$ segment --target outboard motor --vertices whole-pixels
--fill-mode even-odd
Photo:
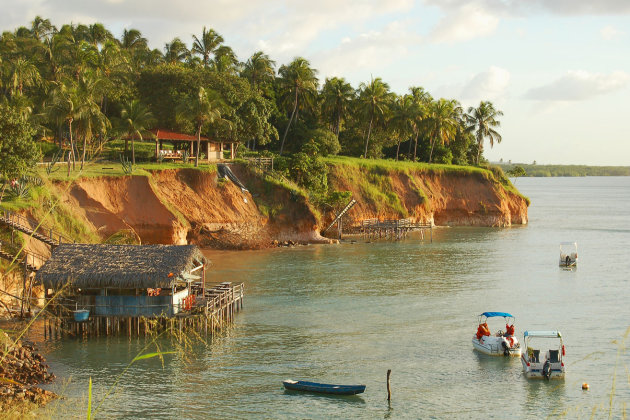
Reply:
[[[503,355],[505,356],[509,356],[509,345],[506,339],[504,337],[501,342],[501,344],[503,348]]]
[[[548,380],[550,379],[551,371],[551,366],[549,360],[546,360],[543,366],[542,373],[544,377]]]

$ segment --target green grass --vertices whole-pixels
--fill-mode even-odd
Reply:
[[[417,172],[444,173],[451,172],[459,174],[466,173],[486,174],[487,170],[482,168],[470,166],[449,165],[441,164],[432,164],[421,162],[399,161],[384,159],[368,159],[340,156],[332,156],[323,158],[324,162],[334,165],[346,165],[362,167],[368,169],[382,170],[383,169],[401,171],[405,171],[412,170]]]

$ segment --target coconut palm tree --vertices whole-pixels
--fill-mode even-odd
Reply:
[[[433,100],[432,96],[422,87],[410,87],[409,90],[413,99],[413,101],[416,106],[413,124],[415,137],[414,140],[414,145],[413,160],[416,160],[417,153],[418,139],[422,122],[426,115],[428,106]],[[409,148],[409,156],[411,156],[411,142]]]
[[[120,40],[122,48],[129,50],[142,49],[148,49],[148,43],[147,39],[143,37],[140,31],[136,29],[124,29],[123,33]]]
[[[260,84],[265,83],[269,83],[273,81],[275,77],[275,61],[271,60],[267,54],[265,54],[261,51],[257,51],[248,59],[244,66],[241,76],[247,78],[254,89],[257,89]]]
[[[447,100],[442,98],[436,101],[432,101],[429,105],[427,110],[427,114],[423,122],[424,128],[430,140],[431,148],[430,150],[429,163],[432,162],[432,155],[436,141],[440,141],[443,145],[448,143],[455,138],[459,125],[459,119],[461,115],[461,105],[455,100]]]
[[[390,96],[388,83],[383,82],[381,78],[372,78],[370,83],[361,83],[359,90],[359,101],[365,113],[369,119],[368,129],[366,138],[365,147],[364,158],[367,158],[368,148],[370,138],[374,122],[383,117],[387,110],[388,106],[388,101]]]
[[[322,107],[322,115],[329,121],[329,126],[338,138],[342,121],[347,113],[350,105],[355,98],[356,92],[348,82],[343,78],[332,77],[334,78],[327,78],[321,91]]]
[[[493,104],[488,101],[481,101],[477,108],[469,107],[468,112],[465,118],[467,123],[467,130],[475,133],[478,147],[476,162],[478,166],[483,149],[484,138],[488,137],[492,148],[495,142],[500,143],[502,139],[501,135],[493,127],[500,127],[500,122],[497,118],[503,115],[502,111],[495,109]]]
[[[413,133],[417,137],[418,127],[416,123],[416,117],[419,111],[418,106],[411,95],[402,95],[397,97],[391,106],[392,115],[391,124],[396,133],[397,141],[396,160],[399,159],[400,144],[403,139],[409,139]],[[410,142],[410,149],[411,147],[411,140]]]
[[[191,51],[194,54],[202,56],[204,67],[208,67],[210,60],[210,55],[215,53],[218,48],[224,41],[223,37],[217,33],[214,29],[211,28],[207,30],[204,25],[200,39],[195,35],[193,35],[193,43]]]
[[[215,56],[212,62],[212,68],[217,72],[221,73],[225,73],[235,75],[238,73],[238,67],[239,63],[235,53],[231,47],[227,46],[219,46],[215,51]]]
[[[41,42],[50,39],[55,32],[56,32],[56,28],[52,25],[50,19],[44,19],[37,15],[31,23],[31,31],[35,39]]]
[[[88,142],[90,142],[96,134],[104,134],[111,125],[110,121],[102,112],[99,104],[96,99],[102,97],[102,93],[103,79],[91,77],[81,77],[76,87],[76,96],[78,100],[76,109],[75,122],[76,122],[77,134],[83,137],[83,146],[80,170],[84,167]]]
[[[135,166],[135,152],[134,141],[136,137],[141,141],[143,140],[143,136],[149,136],[152,134],[148,131],[156,121],[153,115],[145,105],[138,100],[134,99],[127,103],[121,112],[121,130],[125,133],[127,138],[131,138],[132,162]],[[125,141],[125,151],[127,147],[127,141]]]
[[[78,113],[77,111],[79,100],[77,92],[77,84],[75,80],[71,78],[65,78],[65,80],[52,83],[54,84],[49,94],[49,100],[46,106],[46,113],[50,119],[56,120],[62,120],[68,124],[68,128],[70,145],[70,155],[72,158],[74,170],[76,160],[72,125],[74,120]]]
[[[190,52],[180,38],[176,36],[170,43],[166,43],[164,49],[165,52],[164,55],[165,60],[169,63],[173,63],[182,62],[186,60],[190,54]]]
[[[305,107],[312,106],[317,93],[317,86],[318,80],[316,76],[317,71],[311,68],[309,61],[301,57],[297,57],[288,65],[282,65],[279,70],[279,77],[278,81],[281,98],[281,102],[287,109],[291,107],[291,114],[281,142],[280,155],[282,155],[285,142],[289,129],[294,119],[298,120],[300,108]]]
[[[178,107],[178,114],[185,118],[191,119],[195,125],[197,138],[197,147],[195,159],[195,165],[197,168],[199,161],[201,140],[200,140],[202,128],[207,125],[226,121],[221,117],[226,106],[216,91],[212,90],[207,90],[202,87],[200,87],[196,95],[192,98],[185,98]]]
[[[29,87],[37,85],[41,82],[41,76],[36,66],[29,60],[20,56],[15,59],[8,61],[8,82],[7,84],[9,88],[11,96],[18,95],[22,96],[24,87]]]

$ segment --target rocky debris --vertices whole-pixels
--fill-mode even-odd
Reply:
[[[42,406],[57,396],[53,393],[34,386],[41,383],[50,383],[55,379],[55,375],[48,372],[48,367],[42,355],[37,352],[33,344],[28,342],[20,342],[14,343],[6,333],[0,331],[0,412],[5,412],[17,405],[29,402]]]

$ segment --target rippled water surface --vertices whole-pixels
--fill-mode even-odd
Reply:
[[[630,403],[629,358],[614,340],[621,341],[630,323],[630,178],[520,178],[515,185],[532,200],[529,225],[509,228],[435,228],[432,243],[417,237],[397,242],[366,243],[361,239],[336,246],[314,246],[251,252],[205,252],[214,264],[207,280],[245,282],[245,310],[237,315],[236,324],[207,347],[197,345],[190,361],[168,355],[163,366],[156,358],[132,364],[99,409],[99,417],[134,418],[517,418],[538,418],[558,415],[607,417],[614,383],[613,416],[622,416],[623,404]],[[53,387],[68,396],[53,413],[85,414],[88,377],[93,377],[96,405],[145,343],[144,339],[103,338],[89,341],[66,340],[44,344],[52,369],[62,379]],[[529,381],[523,377],[518,358],[489,357],[473,352],[470,340],[476,329],[477,315],[484,311],[508,311],[515,315],[519,339],[525,329],[560,329],[565,337],[567,376],[563,382]],[[284,392],[280,381],[287,378],[368,385],[365,393],[355,397],[332,397]],[[579,268],[566,272],[557,266],[559,242],[571,240],[579,243]],[[386,403],[386,369],[391,369],[392,402]],[[581,390],[582,381],[591,384],[588,393]]]

